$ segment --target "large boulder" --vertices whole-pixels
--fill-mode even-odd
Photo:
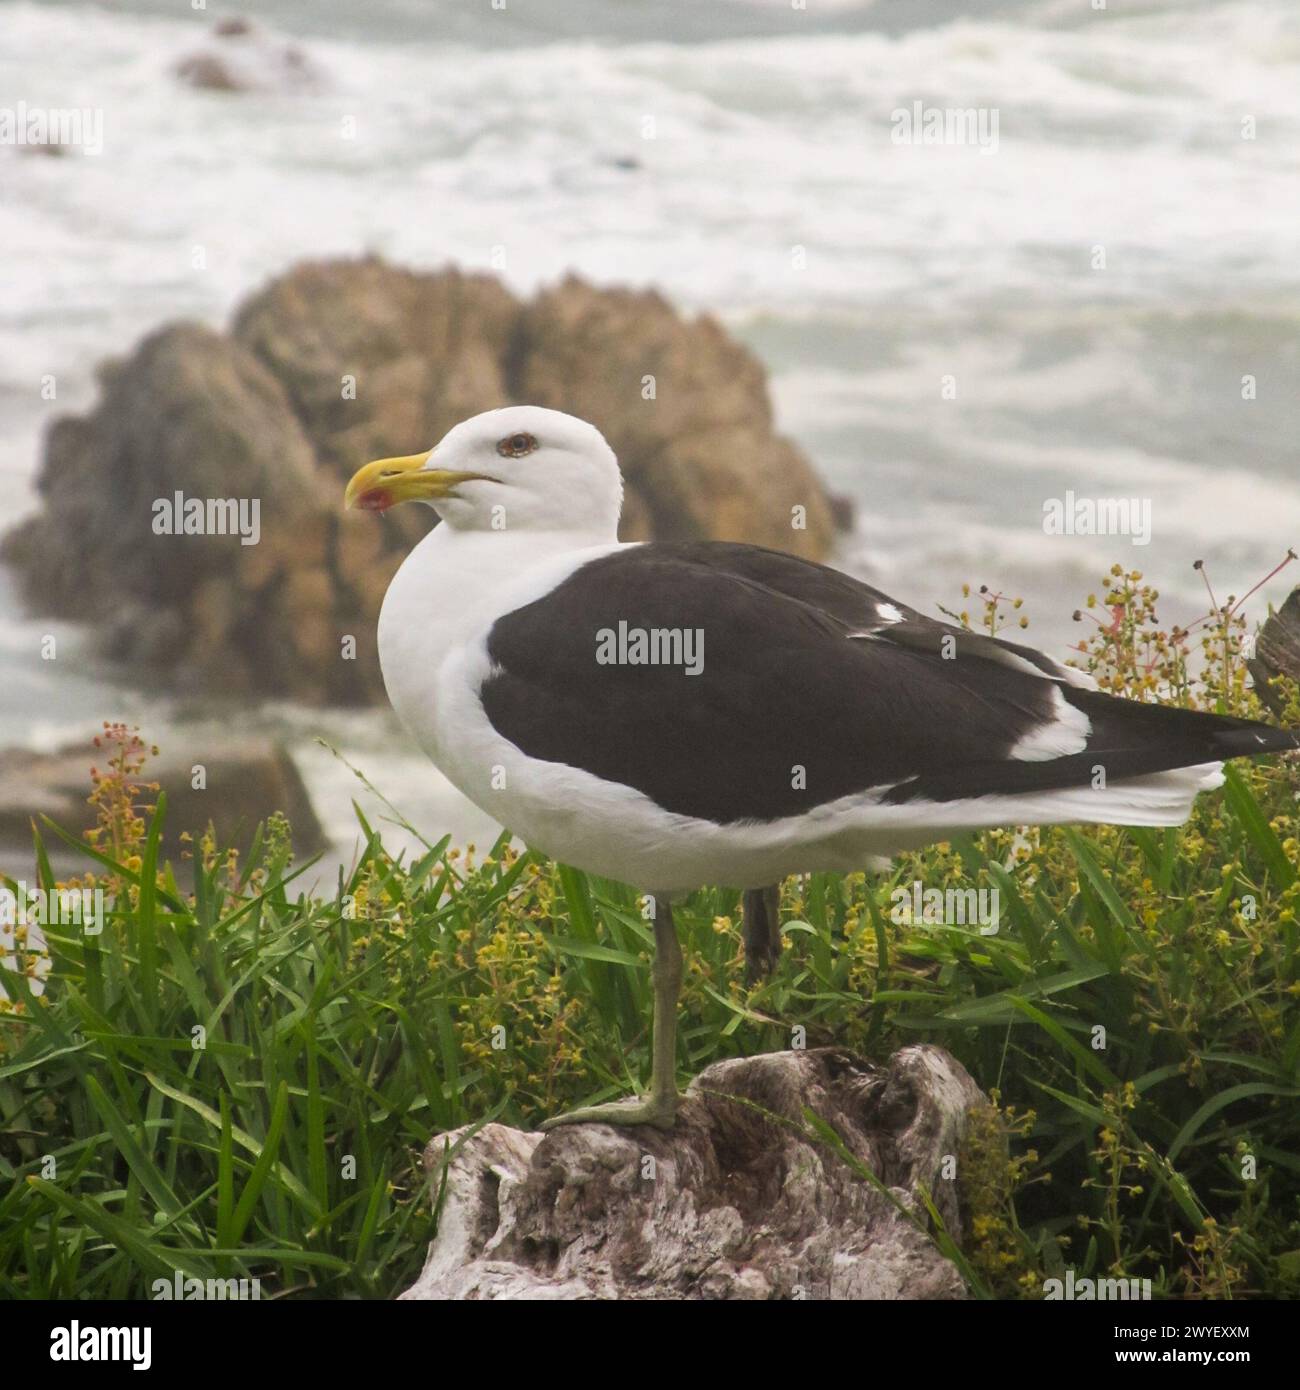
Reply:
[[[491,276],[410,271],[370,258],[302,264],[240,305],[228,334],[190,324],[165,326],[143,340],[129,358],[101,368],[101,398],[90,414],[53,423],[39,477],[44,509],[6,538],[0,553],[14,568],[33,611],[95,623],[107,653],[180,689],[271,694],[321,702],[356,703],[383,699],[373,637],[379,604],[394,570],[435,518],[426,508],[402,508],[384,519],[341,512],[341,484],[366,459],[427,449],[458,421],[483,410],[518,401],[551,406],[593,420],[619,454],[627,478],[623,537],[743,539],[822,559],[832,539],[832,506],[806,459],[774,430],[762,366],[708,317],[686,320],[656,293],[596,289],[573,277],[525,303]],[[184,500],[257,499],[260,534],[157,534],[156,508],[180,494]]]
[[[769,1054],[714,1063],[692,1082],[671,1132],[590,1124],[558,1128],[546,1135],[490,1124],[435,1137],[424,1156],[439,1207],[438,1229],[421,1276],[403,1299],[957,1299],[967,1295],[960,1273],[929,1235],[928,1198],[958,1247],[966,1229],[958,1160],[970,1113],[988,1103],[961,1064],[937,1046],[905,1047],[880,1068],[838,1048]]]

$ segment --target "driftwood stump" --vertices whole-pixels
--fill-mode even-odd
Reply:
[[[769,1054],[714,1063],[691,1084],[672,1132],[592,1124],[560,1128],[544,1136],[489,1123],[448,1158],[467,1128],[435,1137],[424,1156],[431,1171],[448,1163],[444,1206],[424,1270],[404,1299],[961,1298],[965,1293],[958,1272],[920,1228],[808,1127],[804,1108],[819,1116],[909,1210],[923,1212],[917,1189],[926,1187],[950,1234],[960,1243],[964,1228],[954,1169],[967,1114],[985,1098],[959,1063],[937,1046],[914,1046],[899,1051],[881,1068],[837,1048]]]
[[[1282,716],[1285,706],[1284,696],[1268,683],[1280,674],[1300,683],[1300,587],[1296,587],[1290,594],[1280,609],[1270,616],[1258,633],[1255,656],[1246,662],[1261,700],[1275,715]]]

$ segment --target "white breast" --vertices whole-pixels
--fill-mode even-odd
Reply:
[[[378,624],[379,658],[389,699],[406,729],[447,776],[490,813],[480,794],[484,774],[490,775],[496,748],[485,746],[481,727],[490,728],[478,702],[478,690],[488,671],[486,641],[494,621],[547,593],[579,566],[619,548],[618,542],[592,545],[589,537],[562,533],[458,531],[444,524],[427,536],[400,567],[385,597]],[[504,742],[491,730],[491,742]],[[461,785],[466,778],[477,790]]]

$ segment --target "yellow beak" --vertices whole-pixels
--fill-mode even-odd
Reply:
[[[382,459],[367,463],[353,475],[345,489],[344,507],[382,512],[399,503],[414,500],[430,500],[451,495],[458,484],[475,479],[497,481],[479,473],[424,468],[429,453]]]

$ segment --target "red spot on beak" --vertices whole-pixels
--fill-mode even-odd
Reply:
[[[382,512],[394,505],[394,498],[388,490],[380,488],[375,488],[367,491],[357,498],[355,505],[358,509],[377,512]]]

